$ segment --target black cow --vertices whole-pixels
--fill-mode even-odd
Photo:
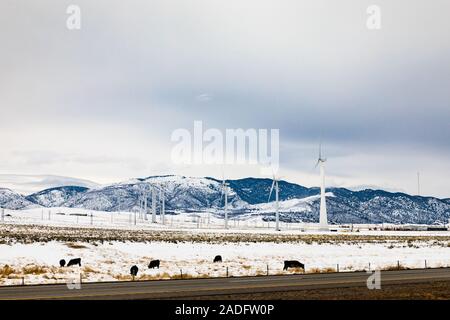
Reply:
[[[149,265],[148,268],[158,268],[159,270],[160,264],[160,260],[152,260]]]
[[[133,276],[137,276],[138,271],[138,267],[135,265],[133,265],[130,270],[130,274]]]
[[[300,268],[304,270],[305,270],[305,268],[304,264],[299,262],[300,261],[292,260],[288,260],[284,261],[284,266],[283,270],[288,270],[288,268]]]
[[[77,265],[78,264],[81,268],[81,258],[74,258],[76,259],[72,259],[68,262],[67,266],[69,267],[73,265]]]
[[[217,257],[216,255],[213,261],[213,263],[220,262],[222,262],[222,258],[221,255],[217,255]]]
[[[64,267],[66,263],[67,262],[63,259],[62,259],[59,261],[60,267]]]

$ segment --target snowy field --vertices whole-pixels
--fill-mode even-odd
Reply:
[[[0,245],[0,284],[5,285],[20,285],[24,277],[25,284],[66,282],[70,278],[78,279],[81,273],[82,281],[105,281],[132,280],[128,270],[135,263],[139,268],[138,279],[164,279],[180,277],[182,269],[184,277],[210,277],[225,276],[228,268],[228,276],[259,275],[266,274],[268,268],[270,274],[287,274],[282,269],[284,260],[299,260],[305,264],[306,272],[325,272],[336,271],[338,263],[340,271],[367,270],[371,268],[396,268],[399,261],[401,267],[411,268],[432,267],[450,267],[450,248],[443,243],[437,244],[432,241],[415,243],[411,246],[404,242],[377,244],[361,243],[353,244],[257,243],[231,243],[225,244],[152,242],[148,243],[123,242],[85,243],[80,242],[65,243],[53,241],[46,243]],[[67,260],[76,257],[82,258],[82,266],[60,268],[58,262],[63,258]],[[160,269],[147,269],[151,259],[161,259]],[[224,263],[212,263],[214,256],[220,254]],[[289,272],[300,272],[299,269]]]
[[[62,207],[60,208],[40,208],[24,210],[4,210],[4,216],[0,223],[27,224],[52,226],[125,229],[130,230],[194,230],[206,232],[240,232],[273,233],[275,226],[275,222],[263,221],[261,215],[245,215],[238,218],[229,217],[228,230],[225,230],[223,216],[216,212],[207,212],[167,214],[163,217],[156,215],[156,223],[152,223],[152,218],[150,214],[146,216],[137,212],[114,212],[92,211],[83,209]],[[313,223],[288,223],[280,222],[281,233],[293,234],[300,233],[322,233],[317,230],[317,225]],[[363,234],[392,234],[392,231],[384,231],[380,229],[399,228],[399,226],[388,224],[353,224],[353,232],[359,232]],[[395,235],[414,235],[412,234],[437,236],[450,235],[450,231],[446,232],[422,231],[395,231]],[[344,226],[329,226],[339,232],[351,232],[350,225]],[[419,227],[426,228],[426,226],[415,225]]]
[[[135,264],[139,267],[138,280],[179,278],[183,272],[183,278],[227,276],[232,276],[255,275],[288,273],[282,270],[284,260],[299,260],[305,264],[307,272],[335,272],[339,266],[339,271],[398,268],[450,267],[450,231],[379,231],[380,225],[355,225],[353,231],[336,226],[337,232],[326,233],[315,231],[312,224],[282,224],[282,232],[273,231],[274,224],[255,220],[229,221],[230,230],[223,230],[223,220],[216,216],[205,213],[166,215],[165,225],[157,216],[157,223],[151,223],[151,215],[146,218],[138,214],[125,212],[121,213],[93,212],[78,209],[53,208],[44,210],[36,209],[20,211],[7,210],[0,224],[0,285],[10,285],[48,283],[62,283],[70,279],[80,279],[85,282],[131,280],[129,273],[130,267]],[[59,259],[69,260],[78,257],[82,259],[82,267],[59,267]],[[148,269],[147,264],[153,259],[161,259],[161,269]],[[222,255],[223,263],[212,263],[214,255]],[[293,270],[289,272],[301,272],[301,270]]]

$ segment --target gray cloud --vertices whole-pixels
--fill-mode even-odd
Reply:
[[[419,170],[429,177],[428,193],[447,197],[450,186],[442,173],[449,171],[450,155],[450,23],[448,19],[450,3],[444,0],[376,1],[382,10],[382,30],[369,32],[366,27],[366,8],[373,2],[352,0],[338,1],[256,0],[240,1],[199,0],[189,1],[75,1],[82,9],[82,30],[69,32],[65,27],[65,8],[74,1],[45,0],[38,2],[19,0],[0,3],[0,29],[2,44],[0,55],[0,114],[2,125],[2,158],[21,151],[21,162],[5,161],[0,167],[3,172],[33,172],[67,174],[103,181],[133,175],[147,175],[166,165],[170,156],[170,133],[178,127],[192,128],[193,120],[203,120],[208,127],[227,128],[281,128],[282,164],[298,182],[314,184],[314,180],[304,180],[316,155],[316,146],[321,135],[329,158],[329,172],[337,183],[361,185],[378,185],[414,192],[414,179],[407,180]],[[69,167],[67,158],[83,160]],[[210,174],[209,168],[204,168],[205,176]],[[103,162],[110,164],[96,170]],[[374,172],[377,163],[383,167]]]

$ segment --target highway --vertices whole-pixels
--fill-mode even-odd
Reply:
[[[171,280],[120,282],[82,283],[80,289],[69,289],[66,284],[48,285],[6,286],[0,288],[0,300],[79,299],[156,299],[173,298],[188,299],[197,296],[218,296],[225,294],[233,294],[305,290],[311,289],[365,287],[370,274],[363,272],[343,272],[337,273],[269,276],[225,278]],[[440,268],[438,269],[422,269],[391,271],[381,271],[381,286],[391,284],[404,284],[434,281],[450,281],[450,268]]]

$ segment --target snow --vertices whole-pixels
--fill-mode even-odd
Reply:
[[[28,195],[45,189],[63,186],[68,186],[72,185],[90,188],[101,186],[98,184],[87,180],[61,176],[49,175],[26,175],[4,174],[0,174],[0,186],[11,189],[20,194],[24,195]]]
[[[176,215],[170,214],[165,214],[165,224],[163,225],[159,213],[157,217],[157,223],[151,223],[151,213],[147,217],[134,212],[110,212],[89,210],[77,208],[57,207],[53,208],[35,208],[23,210],[5,210],[4,223],[13,224],[25,224],[87,228],[99,228],[141,230],[195,230],[201,232],[231,232],[291,234],[318,233],[324,233],[317,230],[317,224],[311,223],[288,223],[280,222],[281,232],[274,231],[275,221],[263,221],[263,217],[258,212],[251,214],[243,214],[235,217],[230,215],[227,231],[224,227],[223,212],[219,211],[203,212],[192,212],[188,213],[180,211]],[[373,229],[400,227],[398,225],[388,224],[353,224],[354,234],[364,234],[391,235],[395,232],[395,235],[413,235],[446,236],[450,235],[450,231],[374,231]],[[343,228],[344,225],[330,225],[330,228],[337,230],[337,233],[353,233],[347,228]]]
[[[229,243],[225,244],[156,242],[146,243],[116,242],[102,243],[76,243],[80,248],[71,244],[52,241],[47,243],[0,245],[0,268],[4,265],[8,265],[17,271],[7,277],[0,277],[0,283],[4,285],[20,284],[23,276],[26,284],[64,282],[69,278],[78,277],[81,271],[84,282],[101,281],[130,280],[129,271],[130,267],[135,264],[139,267],[138,277],[142,279],[156,279],[180,276],[181,269],[185,277],[209,277],[226,276],[226,267],[230,276],[237,276],[265,274],[268,266],[270,274],[289,274],[282,270],[284,260],[299,260],[305,264],[307,273],[328,268],[336,269],[338,263],[340,271],[365,270],[369,268],[383,268],[397,265],[398,260],[403,267],[416,268],[424,267],[426,259],[428,267],[450,266],[449,248],[428,242],[417,243],[412,247],[402,242],[387,244],[371,244],[367,243],[353,244],[257,243]],[[63,258],[67,260],[76,257],[82,258],[82,266],[59,268],[59,260]],[[40,265],[46,271],[41,274],[30,274],[22,269]],[[161,259],[160,269],[148,269],[147,266],[151,259]],[[220,254],[224,263],[212,263],[214,256]]]
[[[248,216],[243,220],[229,220],[230,230],[223,230],[223,219],[218,213],[198,212],[166,216],[166,225],[161,224],[159,215],[157,224],[150,222],[151,216],[146,220],[137,213],[123,212],[114,213],[73,208],[56,208],[46,209],[36,208],[24,210],[5,210],[4,222],[0,220],[0,228],[17,227],[26,227],[25,233],[41,236],[47,226],[63,230],[68,227],[81,229],[118,230],[121,234],[146,230],[160,232],[178,231],[188,236],[182,239],[192,239],[194,235],[201,234],[202,241],[144,241],[103,241],[67,243],[63,241],[24,243],[18,241],[0,241],[0,285],[20,284],[23,276],[25,283],[49,283],[64,282],[81,274],[84,281],[103,281],[130,280],[129,269],[134,264],[139,266],[139,279],[157,279],[178,277],[181,269],[186,277],[202,277],[225,276],[227,266],[229,275],[236,276],[265,274],[268,266],[270,274],[282,274],[283,260],[298,260],[306,264],[306,272],[339,267],[340,271],[362,270],[370,268],[383,268],[396,265],[399,260],[402,266],[413,268],[423,267],[426,259],[428,267],[450,266],[450,231],[382,231],[373,229],[375,225],[354,225],[354,232],[336,225],[337,232],[327,233],[336,237],[333,241],[305,241],[303,237],[325,234],[315,229],[316,224],[293,223],[281,224],[282,232],[274,231],[274,223],[263,222],[260,216]],[[248,242],[244,241],[246,234],[258,234],[272,239],[279,235],[299,235],[298,241],[286,242]],[[59,259],[67,260],[76,257],[82,258],[82,267],[59,268]],[[207,239],[222,234],[236,234],[238,241],[218,243]],[[368,235],[377,237],[390,236],[395,239],[371,242],[357,240],[357,235]],[[146,267],[151,259],[161,259],[161,269],[150,270]],[[353,235],[356,241],[339,241],[339,235]],[[223,256],[224,263],[212,263],[214,256],[219,254]],[[410,243],[408,239],[416,236],[420,238]],[[6,264],[12,269],[6,273]]]

